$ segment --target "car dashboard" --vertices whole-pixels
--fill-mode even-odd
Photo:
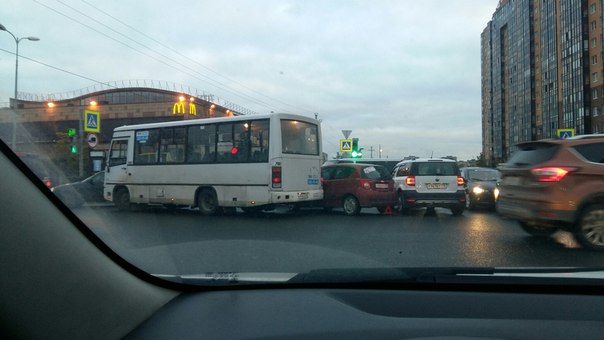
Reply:
[[[249,289],[186,293],[174,299],[128,336],[132,339],[217,338],[241,339],[248,338],[492,338],[538,339],[600,338],[604,331],[603,317],[598,311],[604,310],[604,298],[600,296],[543,294],[408,290],[352,289]]]

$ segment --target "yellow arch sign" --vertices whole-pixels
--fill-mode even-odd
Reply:
[[[183,103],[182,102],[178,102],[174,104],[173,109],[173,115],[178,113],[179,114],[185,114],[185,108]]]
[[[181,101],[182,102],[178,102],[174,103],[173,108],[173,115],[177,114],[181,114],[183,115],[187,113],[184,103]],[[196,110],[196,106],[195,104],[191,102],[188,106],[188,114],[191,115],[196,116],[197,114]]]

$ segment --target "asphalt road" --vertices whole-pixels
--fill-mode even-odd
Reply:
[[[295,212],[284,210],[256,215],[248,215],[241,212],[209,217],[202,216],[195,210],[169,210],[159,207],[149,207],[121,213],[112,207],[78,208],[75,213],[102,239],[120,255],[148,272],[168,274],[197,274],[211,272],[301,272],[323,268],[430,267],[468,266],[473,267],[526,267],[559,266],[601,267],[604,262],[604,254],[582,249],[568,232],[559,232],[550,237],[529,237],[512,221],[504,220],[491,211],[467,211],[461,216],[452,216],[449,210],[437,208],[432,214],[423,209],[406,216],[396,215],[379,215],[375,209],[364,209],[359,216],[350,217],[337,210],[328,213],[318,209],[305,209]]]

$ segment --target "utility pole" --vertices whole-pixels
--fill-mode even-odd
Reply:
[[[84,110],[80,108],[78,127],[78,143],[77,150],[79,154],[78,165],[78,172],[80,180],[84,175],[83,161],[84,146],[83,148],[84,132],[84,124],[83,120],[84,116]]]
[[[373,158],[373,146],[370,146],[370,158]]]

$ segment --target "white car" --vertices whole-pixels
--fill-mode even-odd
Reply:
[[[463,177],[461,177],[456,161],[449,159],[418,159],[404,160],[398,163],[393,170],[393,178],[396,184],[400,210],[403,214],[407,214],[411,208],[418,207],[426,207],[431,208],[438,207],[442,207],[450,209],[453,215],[461,215],[465,208],[465,183]]]

